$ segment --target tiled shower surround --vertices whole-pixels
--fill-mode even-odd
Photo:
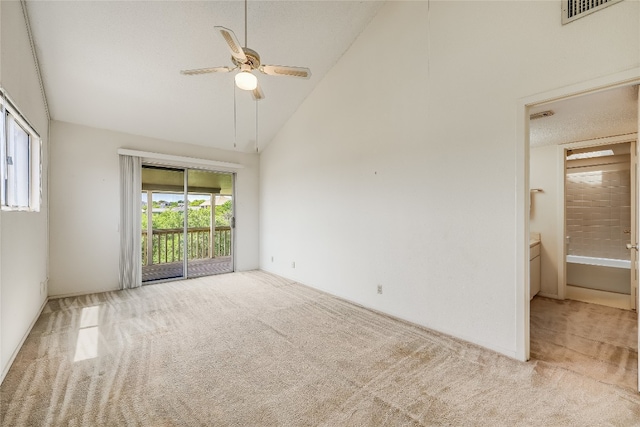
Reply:
[[[568,172],[566,176],[566,212],[568,243],[568,254],[593,257],[630,260],[630,252],[625,246],[630,240],[630,209],[631,199],[629,170],[612,171]]]

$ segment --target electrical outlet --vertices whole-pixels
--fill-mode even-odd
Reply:
[[[273,264],[274,260],[274,258],[272,255],[271,257],[271,261]]]
[[[42,295],[45,291],[45,282],[43,281],[44,282],[40,282],[40,295]]]
[[[294,260],[291,265],[293,269],[294,268],[296,267],[295,262]]]
[[[382,285],[380,284],[378,285],[377,286],[377,292],[378,294],[382,294],[383,292]]]

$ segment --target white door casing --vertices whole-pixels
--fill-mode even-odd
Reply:
[[[588,93],[626,85],[637,85],[640,81],[640,66],[628,70],[565,86],[523,97],[517,100],[517,116],[516,125],[519,142],[516,146],[516,162],[518,166],[516,176],[517,191],[516,218],[516,263],[515,274],[516,282],[522,285],[517,287],[516,309],[516,339],[515,358],[524,361],[529,360],[530,354],[529,265],[529,197],[530,189],[529,185],[530,161],[529,148],[529,110],[534,106]],[[638,120],[640,128],[640,116]]]
[[[638,282],[636,278],[634,289],[631,290],[633,294],[635,290],[635,301],[636,319],[638,323],[637,333],[638,332],[638,350],[640,350],[640,315],[638,315],[640,303],[638,288]],[[636,162],[634,170],[636,171],[634,182],[636,186],[636,191],[631,194],[637,193],[638,185],[637,160],[639,156],[637,151],[640,147],[640,138],[636,138],[635,150],[636,156]],[[638,103],[638,121],[636,130],[638,135],[640,135],[640,85],[637,85],[638,91],[637,101]],[[633,225],[635,225],[635,232],[634,236],[637,244],[638,240],[638,215],[637,214],[633,220]],[[638,377],[637,388],[640,393],[640,358],[638,358]],[[637,251],[632,251],[636,253],[635,264],[633,264],[634,271],[636,276],[638,275]],[[638,204],[640,197],[636,197],[633,211],[639,212],[638,210],[639,206]]]
[[[638,295],[638,253],[637,246],[639,241],[638,234],[638,188],[640,188],[638,185],[638,145],[637,140],[631,143],[631,166],[630,170],[631,174],[631,222],[630,220],[631,228],[630,239],[635,248],[630,250],[631,269],[630,280],[630,308],[637,311],[638,307],[637,297]]]

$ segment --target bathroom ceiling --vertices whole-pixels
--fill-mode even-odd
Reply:
[[[627,86],[540,105],[531,109],[530,114],[551,110],[556,114],[530,121],[530,147],[561,144],[637,132],[638,120],[638,86]]]
[[[234,89],[234,73],[185,76],[179,70],[231,65],[229,50],[214,26],[231,28],[244,46],[244,3],[240,1],[26,1],[27,9],[52,119],[143,136],[232,150],[236,141],[240,151],[254,151],[256,146],[256,105],[249,92]],[[258,51],[266,64],[306,66],[313,73],[309,80],[257,75],[266,98],[258,103],[258,144],[261,148],[269,142],[375,15],[383,1],[248,1],[248,47]],[[237,137],[234,131],[234,107],[237,112]]]

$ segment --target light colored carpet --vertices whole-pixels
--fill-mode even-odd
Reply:
[[[632,389],[637,389],[638,367],[638,324],[636,312],[570,300],[557,300],[535,296],[531,303],[531,357],[578,373],[600,381]]]
[[[640,424],[640,397],[635,392],[540,362],[518,362],[461,341],[385,317],[270,274],[254,271],[148,286],[141,289],[50,301],[0,388],[2,426],[43,425],[95,426],[100,425],[162,426],[280,426],[319,425],[327,426],[514,425],[578,426],[595,425],[631,426]],[[99,306],[98,357],[74,362],[77,337],[95,322],[83,318],[83,308]]]

